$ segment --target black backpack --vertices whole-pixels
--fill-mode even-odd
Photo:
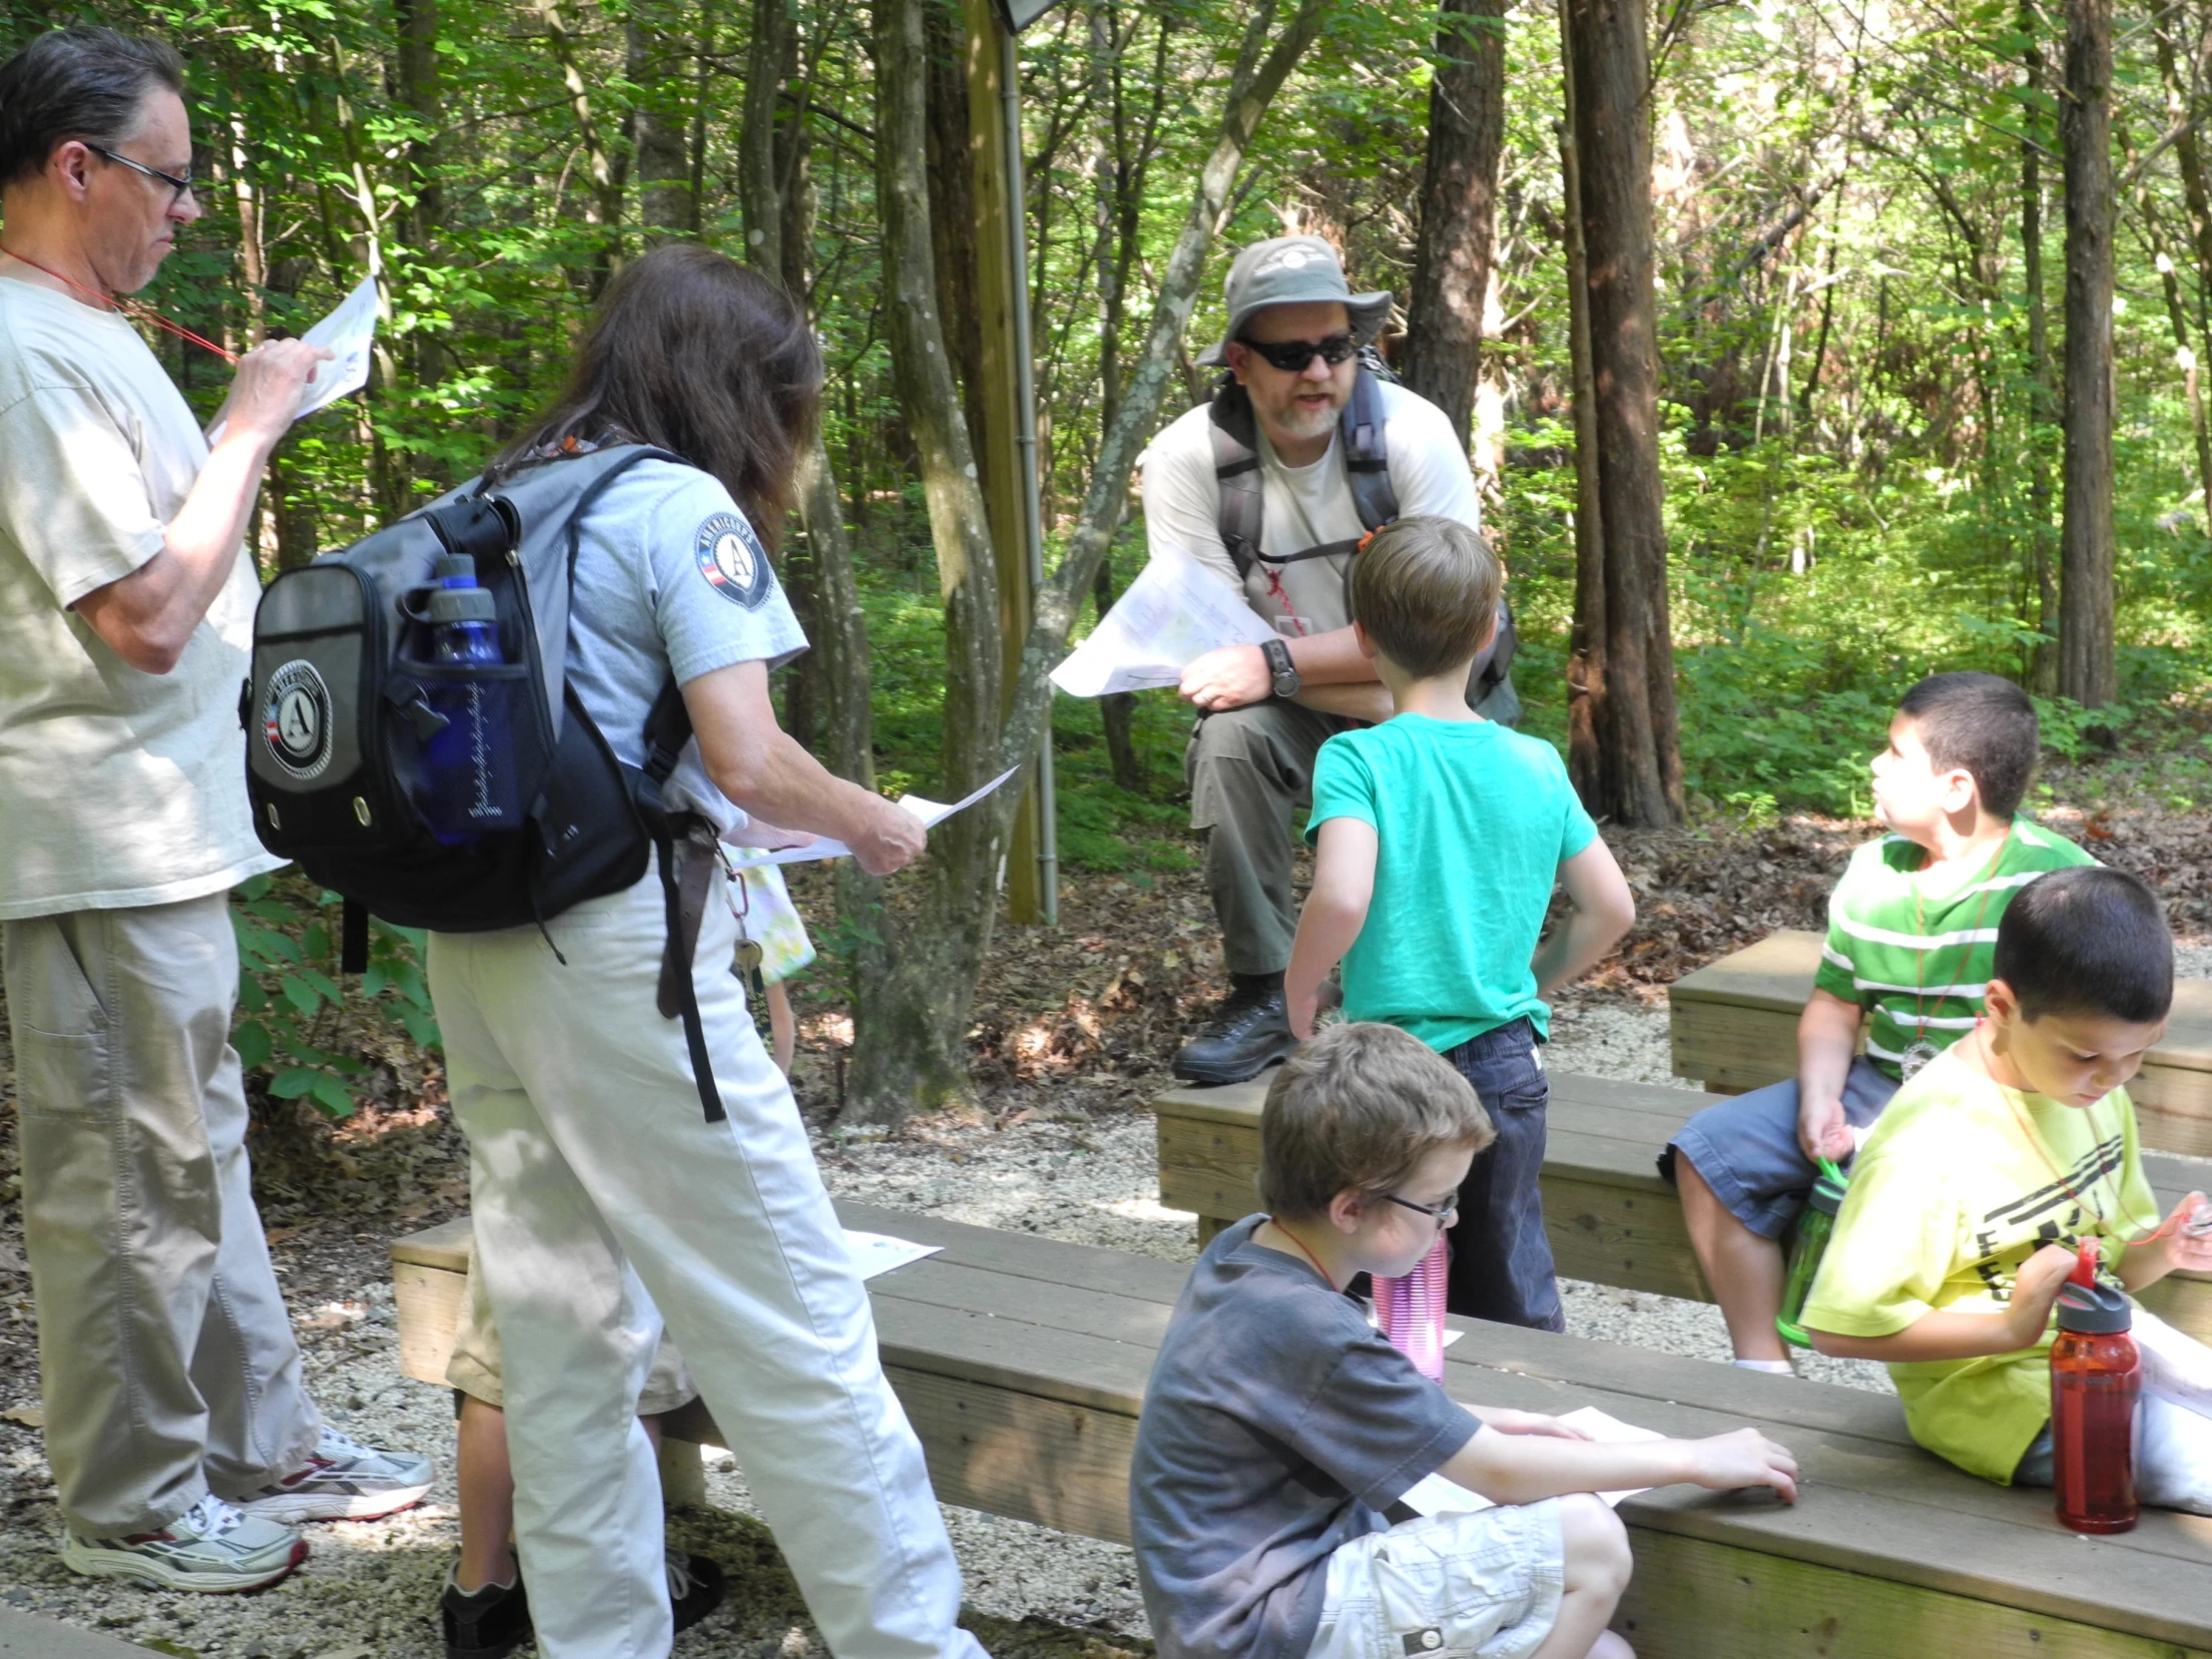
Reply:
[[[1263,553],[1264,494],[1255,418],[1246,389],[1229,373],[1220,381],[1210,403],[1210,432],[1219,497],[1218,529],[1242,581],[1260,564],[1276,568],[1315,559],[1357,555],[1365,537],[1324,543],[1279,557]],[[1399,504],[1388,472],[1385,430],[1378,384],[1396,378],[1370,346],[1362,348],[1352,393],[1340,415],[1338,435],[1358,516],[1368,533],[1391,522],[1399,515]],[[1518,643],[1510,606],[1501,595],[1496,632],[1489,648],[1477,659],[1469,684],[1470,700],[1479,701],[1507,680]]]
[[[400,925],[464,933],[543,923],[579,902],[632,886],[658,854],[669,918],[676,1012],[681,1014],[707,1119],[725,1117],[708,1060],[679,912],[675,845],[694,826],[667,808],[661,793],[692,733],[687,708],[671,680],[646,721],[644,768],[621,763],[566,681],[570,597],[583,520],[603,491],[634,464],[655,459],[687,464],[667,450],[629,444],[534,464],[512,475],[481,477],[344,549],[275,577],[260,600],[240,718],[248,733],[248,791],[261,842],[345,899],[341,967],[364,967],[369,913]],[[448,724],[431,704],[448,688],[491,701],[503,712],[512,804],[482,814],[483,833],[456,845],[437,840],[424,818],[428,742]],[[470,555],[479,585],[493,597],[502,663],[435,663],[422,604],[439,558]]]

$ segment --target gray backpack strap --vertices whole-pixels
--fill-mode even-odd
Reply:
[[[1241,578],[1248,577],[1259,558],[1264,509],[1262,483],[1254,416],[1247,392],[1231,377],[1225,377],[1210,403],[1210,429],[1219,499],[1217,522],[1221,538]]]
[[[1399,505],[1388,473],[1385,434],[1378,377],[1363,364],[1357,371],[1353,393],[1340,417],[1340,430],[1351,487],[1362,525],[1372,532],[1398,517]]]
[[[516,550],[525,579],[548,702],[557,738],[565,718],[563,691],[569,637],[570,595],[582,523],[600,494],[631,467],[653,458],[688,465],[670,451],[643,444],[626,444],[544,461],[475,485],[478,498],[504,502],[520,526]]]

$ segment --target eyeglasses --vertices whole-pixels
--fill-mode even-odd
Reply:
[[[1458,1214],[1456,1202],[1440,1207],[1430,1207],[1390,1194],[1382,1194],[1383,1199],[1387,1202],[1428,1217],[1433,1220],[1439,1232],[1451,1226]]]
[[[98,146],[86,145],[87,149],[111,162],[124,166],[170,187],[172,191],[172,207],[194,191],[195,183],[189,173],[181,177],[166,173],[133,159]]]
[[[1265,342],[1239,336],[1239,342],[1259,354],[1277,369],[1287,373],[1302,373],[1317,354],[1331,367],[1340,364],[1352,356],[1359,347],[1350,331],[1332,335],[1321,341],[1296,340],[1277,342]]]

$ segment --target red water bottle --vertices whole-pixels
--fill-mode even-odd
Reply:
[[[2050,1352],[2054,1485],[2057,1516],[2066,1527],[2082,1533],[2116,1533],[2134,1528],[2139,1511],[2134,1478],[2134,1427],[2141,1386],[2141,1359],[2131,1335],[2131,1307],[2124,1293],[2108,1285],[2081,1282],[2078,1276],[2061,1288],[2057,1303],[2059,1333]]]

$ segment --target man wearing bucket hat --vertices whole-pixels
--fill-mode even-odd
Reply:
[[[1478,499],[1466,456],[1442,410],[1364,367],[1360,355],[1388,318],[1389,292],[1352,293],[1335,250],[1320,237],[1294,236],[1258,243],[1239,254],[1225,281],[1229,328],[1197,361],[1229,370],[1213,399],[1168,425],[1143,456],[1144,503],[1150,551],[1186,553],[1233,582],[1276,639],[1206,652],[1185,669],[1179,692],[1200,714],[1186,756],[1194,828],[1207,833],[1207,873],[1233,990],[1174,1061],[1176,1075],[1207,1085],[1248,1079],[1293,1049],[1282,989],[1295,931],[1293,814],[1309,803],[1315,755],[1331,735],[1389,717],[1391,700],[1353,638],[1346,580],[1361,537],[1391,517],[1427,513],[1479,527]],[[1519,712],[1502,660],[1478,665],[1477,710],[1508,722]]]

